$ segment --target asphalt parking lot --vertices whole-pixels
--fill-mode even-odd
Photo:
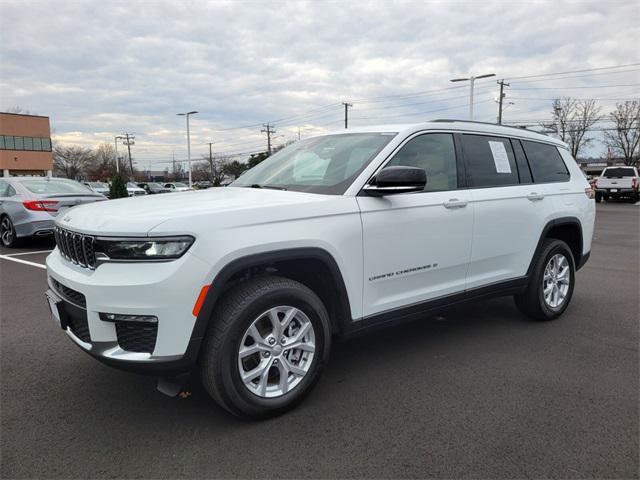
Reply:
[[[337,344],[320,384],[298,409],[280,418],[254,423],[236,420],[214,404],[197,384],[187,399],[165,397],[156,391],[154,379],[125,373],[101,365],[80,351],[52,322],[43,295],[46,285],[44,260],[52,243],[35,241],[18,250],[0,250],[1,371],[1,478],[182,478],[205,477],[476,478],[637,478],[639,474],[639,265],[640,207],[631,204],[598,204],[597,228],[590,261],[580,272],[571,306],[560,320],[544,324],[524,320],[508,297],[457,309],[444,317],[426,319]],[[1,256],[21,253],[11,258],[36,264],[18,263]]]

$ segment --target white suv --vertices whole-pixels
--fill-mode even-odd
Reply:
[[[575,273],[589,258],[595,215],[593,192],[563,142],[522,129],[459,121],[439,120],[427,123],[351,129],[298,141],[245,173],[229,187],[115,200],[74,208],[56,220],[57,247],[47,258],[49,290],[47,294],[54,317],[74,343],[108,365],[158,375],[160,391],[176,395],[190,372],[197,370],[206,389],[219,404],[236,415],[255,418],[281,413],[300,401],[312,388],[328,358],[332,338],[387,323],[422,317],[463,301],[512,294],[521,312],[537,320],[551,320],[562,314],[569,304],[575,284]]]

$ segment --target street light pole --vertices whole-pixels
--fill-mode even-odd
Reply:
[[[452,82],[470,81],[470,93],[469,114],[469,120],[473,120],[474,108],[473,109],[474,99],[474,86],[475,80],[496,76],[492,72],[491,74],[487,74],[476,76],[472,76],[465,78],[459,78],[449,80]]]
[[[120,139],[125,138],[121,136],[115,136],[114,139],[115,144],[116,168],[118,175],[120,172],[119,165],[118,148],[118,144],[117,140]]]
[[[190,142],[190,126],[189,119],[190,115],[199,113],[196,111],[190,111],[192,112],[180,113],[176,114],[179,116],[186,116],[187,137],[188,161],[188,172],[189,188],[192,189],[192,174],[191,165]]]

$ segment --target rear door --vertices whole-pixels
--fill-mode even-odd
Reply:
[[[553,212],[553,201],[547,197],[548,187],[532,183],[532,175],[523,152],[520,142],[511,138],[473,134],[463,134],[462,140],[467,178],[474,210],[473,243],[467,279],[467,290],[524,276],[546,221]]]
[[[427,185],[421,192],[374,197],[363,195],[356,197],[361,210],[363,232],[364,278],[363,297],[363,312],[365,317],[465,290],[466,272],[470,254],[473,214],[467,189],[459,186],[460,165],[457,160],[455,136],[450,133],[424,133],[409,137],[384,166],[411,166],[426,169]]]

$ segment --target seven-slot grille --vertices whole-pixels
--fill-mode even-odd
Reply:
[[[83,267],[94,269],[96,266],[96,259],[94,247],[95,239],[92,235],[86,235],[70,231],[56,226],[54,232],[56,243],[63,257],[68,260]]]

